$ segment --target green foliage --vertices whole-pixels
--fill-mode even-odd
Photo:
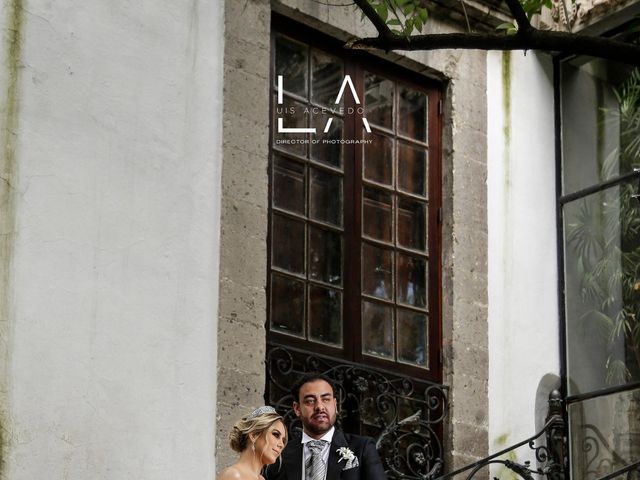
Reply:
[[[552,9],[552,0],[520,0],[520,4],[530,22],[534,15],[539,15],[544,8]],[[509,35],[517,33],[518,29],[518,25],[514,22],[501,23],[495,28],[498,30],[503,30]],[[573,4],[576,0],[571,0]]]
[[[619,91],[615,92],[617,98],[620,105],[621,135],[621,143],[623,147],[622,155],[631,159],[640,157],[640,69],[635,69],[628,80]],[[640,165],[635,166],[640,167]]]
[[[415,33],[421,34],[428,18],[428,9],[423,6],[419,0],[367,0],[374,9],[378,15],[389,27],[392,32],[396,34],[408,37]]]
[[[428,9],[423,6],[422,0],[367,0],[374,9],[379,17],[384,21],[393,33],[408,37],[414,33],[421,34],[428,18],[429,14]],[[552,8],[552,0],[520,0],[523,8],[530,21],[535,14],[540,14],[543,8]],[[516,34],[518,29],[515,22],[511,23],[507,22],[496,27],[497,30],[503,30],[507,34]],[[362,19],[365,16],[363,12]]]
[[[517,25],[514,23],[507,22],[501,24],[496,27],[497,30],[503,30],[509,35],[517,33]]]
[[[529,20],[536,14],[540,14],[543,8],[552,8],[552,0],[521,0],[521,4]]]

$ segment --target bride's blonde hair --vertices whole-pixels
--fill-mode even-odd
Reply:
[[[272,407],[260,407],[250,414],[243,417],[234,424],[229,435],[230,446],[235,451],[240,453],[248,447],[249,439],[249,434],[255,434],[256,438],[265,433],[275,422],[280,421],[284,424],[284,420],[282,416],[277,413]],[[286,426],[285,428],[285,437],[282,442],[286,445],[287,441]]]

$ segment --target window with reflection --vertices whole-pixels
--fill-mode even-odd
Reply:
[[[328,48],[326,42],[308,43],[290,34],[278,33],[273,36],[271,156],[270,160],[269,303],[268,322],[269,340],[347,360],[403,371],[426,379],[440,380],[440,232],[439,215],[441,198],[439,86],[410,72],[396,72],[386,64]]]
[[[572,478],[590,480],[608,474],[640,458],[640,202],[638,196],[640,186],[640,70],[600,60],[587,61],[581,59],[561,64],[562,144],[562,206],[564,245],[564,256],[567,394],[570,429]]]

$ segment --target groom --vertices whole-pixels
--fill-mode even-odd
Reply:
[[[292,439],[287,445],[282,454],[282,467],[278,468],[278,462],[270,467],[268,480],[388,480],[372,438],[348,434],[334,427],[336,419],[337,407],[334,388],[331,379],[321,374],[306,374],[292,388],[294,413],[300,418],[303,428],[302,440]]]

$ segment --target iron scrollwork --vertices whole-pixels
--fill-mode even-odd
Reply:
[[[566,430],[564,418],[562,412],[562,400],[559,392],[554,391],[550,393],[549,404],[549,411],[545,425],[541,431],[531,437],[502,450],[479,461],[442,476],[436,476],[434,480],[447,480],[456,478],[473,479],[477,474],[491,465],[500,464],[524,480],[544,479],[549,480],[565,480],[567,471]],[[534,452],[537,467],[532,467],[530,460],[520,463],[508,458],[509,454],[526,445]]]
[[[443,423],[448,413],[448,387],[347,362],[336,360],[283,346],[270,345],[267,356],[268,400],[283,416],[293,432],[301,426],[292,409],[292,398],[289,389],[300,375],[310,372],[320,372],[334,380],[337,386],[338,420],[345,431],[367,435],[373,437],[390,479],[425,480],[433,478],[442,469],[444,452],[442,441]]]
[[[604,472],[611,471],[617,467],[626,463],[614,450],[601,432],[595,425],[585,423],[582,427],[582,431],[584,435],[581,446],[582,453],[585,455],[585,462],[586,466],[585,471],[587,478],[596,478]]]

